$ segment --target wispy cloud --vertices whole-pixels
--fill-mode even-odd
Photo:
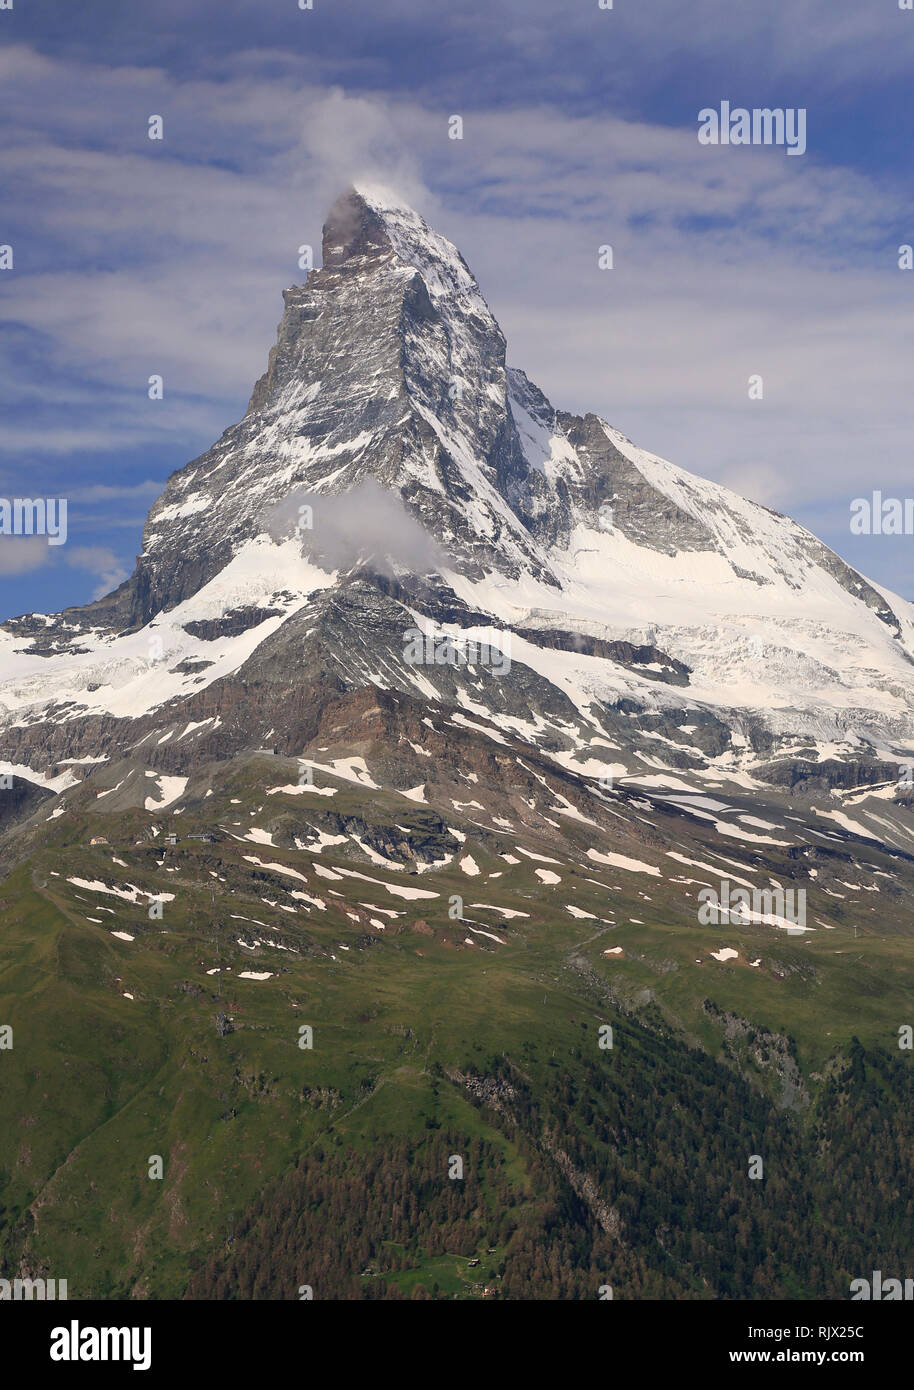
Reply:
[[[48,563],[50,556],[50,549],[45,539],[38,537],[5,537],[0,537],[0,575],[11,576],[29,573],[41,568]]]
[[[164,483],[148,479],[134,484],[93,484],[89,486],[76,488],[69,494],[73,501],[101,501],[119,499],[137,500],[143,498],[155,499],[164,489]]]
[[[80,546],[68,550],[65,557],[68,564],[74,568],[87,571],[100,581],[92,592],[92,599],[98,599],[109,593],[129,577],[129,570],[109,548],[98,546]]]

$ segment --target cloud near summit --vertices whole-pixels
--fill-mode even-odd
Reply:
[[[398,567],[422,574],[441,568],[448,558],[434,540],[406,510],[397,496],[382,487],[372,478],[367,478],[347,492],[336,494],[323,494],[303,489],[295,491],[267,513],[266,530],[276,540],[284,540],[296,535],[301,539],[303,553],[314,563],[324,570],[347,570],[361,564],[373,564],[384,572],[391,573]]]

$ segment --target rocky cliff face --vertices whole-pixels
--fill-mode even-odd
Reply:
[[[522,565],[540,574],[547,568],[524,524],[507,503],[504,491],[527,472],[506,401],[505,340],[457,250],[410,212],[379,209],[368,197],[349,193],[332,208],[323,235],[323,267],[284,294],[285,308],[266,371],[254,388],[247,414],[206,454],[175,474],[149,515],[134,583],[133,614],[141,622],[189,597],[226,565],[241,543],[270,530],[274,509],[296,493],[348,493],[369,478],[398,495],[411,514],[446,548],[461,569],[478,574],[494,566],[516,574]]]

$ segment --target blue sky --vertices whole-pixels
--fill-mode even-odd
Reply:
[[[284,287],[299,280],[298,245],[319,245],[322,216],[338,190],[360,176],[393,186],[459,245],[507,335],[510,354],[561,408],[597,410],[642,446],[795,516],[871,577],[914,598],[914,537],[851,537],[849,502],[876,489],[897,497],[912,492],[910,328],[914,273],[898,270],[898,245],[914,242],[909,93],[914,57],[914,14],[892,1],[618,0],[606,11],[593,0],[463,0],[459,5],[421,0],[315,0],[312,12],[290,0],[42,0],[18,0],[0,15],[0,243],[14,246],[14,270],[2,272],[0,496],[67,496],[70,538],[64,547],[0,540],[0,616],[85,602],[131,572],[146,510],[169,473],[207,448],[243,411],[273,339]],[[726,99],[735,105],[806,108],[809,150],[795,159],[782,149],[699,146],[697,113]],[[164,116],[165,140],[147,140],[149,115]],[[746,384],[753,373],[764,377],[764,400],[750,401]],[[150,374],[165,377],[165,399],[147,400]],[[614,271],[598,270],[597,248],[614,246]],[[447,139],[449,115],[464,117],[464,140]]]

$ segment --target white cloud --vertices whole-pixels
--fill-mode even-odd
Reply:
[[[66,561],[72,567],[87,571],[101,580],[92,593],[93,600],[101,598],[116,588],[129,577],[129,571],[109,548],[97,546],[82,546],[69,549],[66,554]]]
[[[71,490],[70,499],[76,501],[100,501],[116,499],[129,499],[134,500],[146,497],[155,498],[164,490],[164,483],[148,479],[135,484],[96,484]]]
[[[0,537],[0,575],[11,576],[32,572],[43,567],[51,557],[47,540],[40,537],[5,537]]]

